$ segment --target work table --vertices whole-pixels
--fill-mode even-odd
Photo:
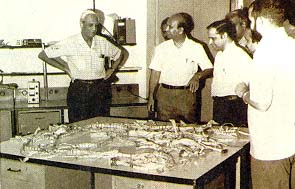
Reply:
[[[213,151],[203,156],[198,157],[184,165],[177,165],[171,169],[166,169],[161,172],[151,169],[136,169],[129,166],[113,166],[107,159],[99,158],[100,159],[94,158],[86,159],[82,158],[40,157],[30,157],[29,159],[25,159],[25,156],[19,152],[22,148],[22,143],[12,140],[1,142],[1,158],[6,158],[16,160],[22,159],[27,161],[31,163],[64,168],[69,169],[81,170],[91,172],[92,176],[92,189],[95,182],[94,178],[94,174],[99,173],[116,176],[134,178],[155,181],[162,181],[170,183],[182,184],[194,188],[202,188],[207,181],[214,175],[222,171],[226,170],[227,178],[229,183],[234,182],[235,178],[235,165],[238,157],[243,157],[248,152],[249,145],[249,141],[246,137],[242,139],[237,139],[229,145],[227,153],[222,153]],[[134,122],[134,120],[130,119],[110,118],[99,117],[75,123],[74,124],[82,127],[86,125],[97,123],[123,122],[128,124]],[[246,164],[244,157],[241,163],[241,169]],[[241,175],[241,180],[243,179],[245,175]],[[242,169],[241,174],[245,172]]]

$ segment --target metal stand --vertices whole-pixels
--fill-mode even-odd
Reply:
[[[43,62],[43,77],[44,85],[45,101],[49,100],[48,99],[48,84],[47,69],[47,64],[44,60]],[[42,50],[46,49],[45,48],[45,46],[43,42],[42,44]]]

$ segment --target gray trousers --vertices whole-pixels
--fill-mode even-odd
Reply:
[[[157,118],[160,120],[165,121],[169,121],[169,119],[173,119],[177,121],[181,120],[187,123],[193,123],[197,122],[196,109],[197,111],[196,102],[196,93],[192,93],[189,89],[167,89],[160,86],[157,93]]]
[[[252,157],[251,158],[251,166],[252,188],[255,189],[295,189],[295,153],[294,155],[288,158],[280,160],[268,161],[264,161],[258,160]]]

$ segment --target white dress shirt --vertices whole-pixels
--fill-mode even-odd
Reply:
[[[277,160],[290,157],[295,154],[295,67],[294,58],[295,40],[287,35],[283,28],[278,31],[264,35],[262,39],[259,43],[255,52],[253,62],[253,71],[251,75],[250,86],[250,99],[261,104],[270,104],[270,107],[264,112],[257,110],[250,106],[248,109],[248,120],[251,144],[250,153],[254,158],[262,160]]]
[[[249,69],[252,62],[251,58],[244,50],[239,47],[233,42],[226,45],[225,51],[219,51],[216,55],[214,65],[213,77],[211,89],[211,96],[216,96],[221,97],[231,95],[235,95],[235,88],[239,82],[244,82],[248,83],[248,79],[250,74]]]
[[[150,65],[149,68],[161,72],[160,79],[159,83],[162,83],[175,86],[183,86],[187,85],[190,80],[193,76],[198,70],[198,66],[200,66],[202,70],[208,69],[214,67],[208,58],[208,57],[202,45],[191,40],[186,38],[182,46],[179,48],[175,46],[173,40],[169,40],[162,43],[156,47],[154,56]]]

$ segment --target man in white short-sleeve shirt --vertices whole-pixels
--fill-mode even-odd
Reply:
[[[173,15],[168,19],[169,36],[170,40],[164,42],[157,46],[150,66],[151,71],[149,90],[149,94],[148,111],[154,111],[155,100],[154,98],[157,84],[161,83],[157,92],[157,115],[158,119],[166,121],[170,119],[181,120],[188,122],[196,122],[196,97],[195,93],[199,86],[199,79],[205,78],[212,73],[212,68],[213,66],[208,57],[202,45],[187,38],[187,35],[192,29],[189,23],[193,23],[192,18],[188,22],[188,17],[184,17],[182,12],[177,14]],[[204,71],[198,72],[198,66]]]
[[[90,10],[86,10],[82,14],[80,19],[81,33],[75,35],[67,38],[47,48],[39,54],[39,58],[40,58],[51,65],[62,70],[68,74],[72,80],[68,89],[67,101],[69,112],[69,121],[73,122],[94,117],[99,115],[104,116],[108,116],[110,111],[111,95],[111,82],[107,80],[112,76],[120,64],[123,64],[126,60],[128,56],[128,52],[124,49],[113,44],[103,37],[98,35],[96,35],[99,24],[99,19],[96,13]],[[108,57],[114,61],[111,68],[105,71],[105,58]]]
[[[295,90],[295,69],[294,58],[295,40],[288,36],[283,26],[286,0],[275,0],[272,2],[269,0],[255,0],[250,7],[251,13],[249,15],[252,22],[252,28],[256,25],[257,31],[262,34],[262,38],[258,45],[253,58],[253,64],[249,86],[244,83],[239,84],[236,89],[237,95],[243,98],[248,105],[248,120],[250,136],[251,172],[253,189],[268,188],[295,188]]]
[[[238,83],[243,82],[248,82],[250,64],[253,62],[251,58],[246,51],[236,45],[234,41],[236,37],[236,30],[235,24],[229,21],[225,20],[220,20],[212,23],[207,27],[208,30],[209,44],[218,52],[215,57],[214,65],[213,78],[211,88],[211,95],[213,99],[213,119],[220,124],[231,123],[237,126],[247,126],[247,107],[244,103],[235,93],[235,88]]]

